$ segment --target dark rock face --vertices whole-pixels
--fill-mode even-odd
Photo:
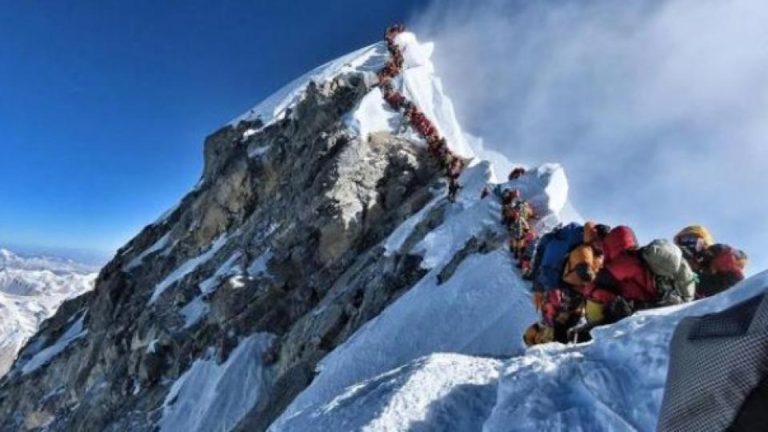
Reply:
[[[211,357],[223,363],[242,338],[260,332],[274,335],[272,346],[261,355],[268,368],[268,391],[237,425],[240,430],[264,430],[312,379],[317,362],[424,276],[420,256],[408,253],[419,238],[409,238],[399,252],[383,258],[380,243],[394,228],[433,198],[439,175],[423,147],[384,133],[361,139],[347,133],[343,115],[354,108],[368,89],[362,74],[348,74],[321,86],[310,84],[303,99],[288,116],[264,127],[256,122],[245,122],[219,130],[205,141],[205,169],[200,183],[167,217],[145,228],[102,270],[94,291],[64,305],[22,351],[10,373],[0,382],[0,430],[153,430],[162,414],[163,403],[174,381],[198,359]],[[84,331],[41,367],[25,371],[25,365],[61,340],[74,321],[83,318]],[[421,237],[443,220],[439,205],[427,221],[430,226],[418,227],[412,236]]]

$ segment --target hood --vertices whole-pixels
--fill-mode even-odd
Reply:
[[[635,249],[639,246],[635,235],[632,229],[626,226],[619,226],[610,231],[603,243],[606,260],[613,260],[620,254],[625,251],[631,249]]]

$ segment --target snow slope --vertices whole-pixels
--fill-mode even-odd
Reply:
[[[669,343],[677,323],[684,317],[717,312],[763,292],[768,284],[768,272],[764,272],[715,297],[685,305],[645,311],[615,324],[593,330],[594,342],[572,346],[550,344],[529,349],[509,358],[447,354],[441,352],[478,353],[477,347],[430,343],[430,339],[446,340],[440,329],[461,334],[493,320],[480,318],[471,326],[461,314],[451,317],[426,307],[419,323],[407,315],[399,317],[408,324],[378,319],[370,326],[379,329],[364,328],[354,339],[330,354],[316,381],[273,427],[273,431],[365,430],[370,431],[433,430],[474,431],[654,431],[660,409],[669,359]],[[515,291],[497,299],[501,304],[526,297],[522,286],[513,284],[507,288]],[[382,364],[381,358],[394,358],[393,363],[403,362],[396,368],[380,372],[368,363]],[[355,360],[343,366],[358,370],[354,373],[327,364],[339,361],[338,356]],[[419,350],[433,352],[410,362],[403,360]],[[504,325],[528,323],[528,317],[517,315]],[[412,338],[429,347],[418,349],[406,341]],[[388,337],[403,343],[384,343],[375,351],[376,345]],[[475,299],[466,298],[465,308],[473,309]],[[472,272],[481,273],[489,269],[472,265]],[[398,304],[385,311],[384,316],[397,312]],[[363,337],[373,340],[369,344],[354,341]],[[492,308],[483,303],[479,306],[491,314]],[[319,385],[326,389],[335,391],[318,392]],[[431,300],[439,302],[442,292]],[[519,339],[519,332],[508,337]],[[358,380],[348,378],[353,373]]]
[[[261,356],[270,346],[273,336],[262,332],[244,339],[230,355],[226,361],[220,364],[213,358],[205,360],[197,360],[173,385],[163,405],[163,414],[159,424],[161,432],[216,431],[230,430],[258,401],[262,394],[262,389],[268,377],[262,364]]]
[[[424,258],[422,265],[430,271],[420,282],[321,361],[319,371],[310,387],[297,397],[281,417],[272,426],[271,430],[311,430],[315,413],[354,386],[421,357],[440,352],[480,355],[508,356],[521,354],[524,350],[520,337],[524,328],[536,318],[530,303],[530,292],[504,247],[485,254],[472,254],[463,261],[448,280],[440,284],[437,276],[456,253],[472,239],[487,231],[504,239],[504,233],[499,221],[501,207],[498,200],[490,198],[480,199],[479,192],[491,176],[488,163],[479,163],[466,170],[460,179],[463,186],[456,204],[447,207],[445,222],[428,234],[415,248]],[[524,196],[537,206],[543,217],[542,224],[555,223],[565,201],[567,182],[560,166],[548,165],[532,171],[506,186],[519,188]],[[426,213],[419,212],[406,222],[384,243],[391,253],[401,246],[402,241]],[[426,207],[446,204],[442,194]]]
[[[315,378],[272,425],[269,431],[358,430],[484,430],[489,431],[590,430],[654,430],[662,397],[668,361],[668,343],[676,324],[682,317],[720,310],[758,292],[768,280],[768,274],[757,277],[719,297],[684,306],[644,312],[616,324],[594,331],[594,342],[570,347],[555,344],[524,350],[520,334],[536,317],[530,302],[529,284],[522,280],[505,248],[468,256],[443,284],[437,276],[470,239],[492,232],[504,237],[499,221],[500,205],[497,199],[479,200],[479,190],[496,178],[488,163],[475,160],[462,176],[458,203],[447,207],[444,221],[415,247],[429,273],[410,290],[321,361]],[[429,59],[433,46],[418,43],[411,34],[403,34],[396,40],[405,50],[404,74],[393,81],[395,86],[424,110],[448,139],[451,148],[465,156],[475,156],[469,139],[462,133]],[[544,231],[560,223],[582,219],[568,201],[568,183],[562,167],[551,164],[532,169],[521,178],[501,186],[518,188],[540,215],[538,230]],[[347,125],[361,136],[383,130],[397,134],[409,134],[375,88],[351,115]],[[415,228],[435,207],[446,204],[442,195],[406,221],[383,242],[386,254],[395,254]]]
[[[96,275],[95,268],[69,260],[46,257],[22,257],[2,248],[0,252],[0,375],[5,374],[20,348],[37,330],[40,324],[54,313],[61,303],[68,299],[75,297],[93,288]]]
[[[576,346],[552,344],[525,350],[521,340],[522,330],[537,318],[530,303],[529,284],[523,281],[504,247],[468,255],[445,282],[437,277],[473,238],[506,236],[499,222],[500,204],[496,198],[478,199],[481,188],[496,178],[489,164],[475,160],[462,176],[458,203],[447,206],[442,194],[402,224],[382,244],[387,255],[397,253],[420,222],[439,206],[445,206],[444,221],[414,248],[428,273],[412,288],[323,359],[310,386],[301,393],[272,425],[270,431],[382,430],[536,431],[543,430],[654,431],[668,365],[668,344],[677,322],[683,317],[721,310],[761,291],[768,282],[766,272],[717,297],[687,305],[644,312],[613,325],[594,330],[594,341]],[[230,398],[235,393],[252,405],[258,401],[261,375],[259,356],[265,348],[249,337],[221,366],[212,360],[199,361],[176,382],[165,404],[160,425],[163,430],[226,430],[244,413],[245,405]],[[433,120],[453,151],[469,158],[483,151],[473,148],[473,139],[463,133],[429,58],[435,46],[418,42],[413,34],[405,33],[396,38],[406,57],[403,72],[392,84]],[[326,82],[347,71],[364,72],[372,84],[387,55],[384,43],[378,43],[326,64],[296,80],[233,122],[259,119],[266,125],[288,114],[309,81]],[[531,169],[522,178],[501,186],[518,188],[540,215],[539,232],[559,223],[582,219],[568,201],[568,183],[562,167],[551,164]],[[346,127],[364,141],[372,133],[383,131],[416,139],[374,87],[346,119]],[[184,313],[189,326],[205,311],[197,302]],[[263,270],[263,258],[256,259],[248,272]],[[243,136],[255,133],[251,128]]]

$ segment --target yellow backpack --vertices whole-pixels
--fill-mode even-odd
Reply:
[[[585,285],[592,282],[601,268],[603,263],[602,256],[597,255],[592,246],[583,243],[569,254],[563,274],[563,280],[569,284],[578,287]],[[587,280],[583,279],[583,276],[587,276]]]

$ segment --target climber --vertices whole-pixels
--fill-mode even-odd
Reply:
[[[654,276],[657,294],[659,298],[657,305],[662,306],[673,305],[693,301],[695,294],[697,277],[684,257],[683,252],[677,245],[667,239],[657,239],[640,249],[642,260]]]
[[[593,311],[595,324],[605,324],[617,321],[639,310],[656,306],[660,300],[653,275],[643,261],[634,232],[627,226],[618,226],[610,231],[603,241],[604,259],[604,266],[597,275],[594,282],[583,294],[598,310]]]
[[[508,205],[512,205],[516,199],[519,199],[520,195],[520,191],[517,189],[504,189],[500,196],[502,201],[502,205],[506,206]]]
[[[501,198],[502,198],[502,223],[505,227],[509,227],[513,220],[515,216],[515,210],[514,206],[516,202],[520,199],[520,191],[517,189],[508,189],[503,191]]]
[[[405,31],[405,26],[402,24],[396,24],[386,29],[385,35],[385,39],[388,44],[394,44],[394,40],[397,36]]]
[[[397,110],[402,107],[405,100],[404,96],[399,92],[395,90],[391,89],[391,90],[384,93],[384,98],[387,103],[395,110]]]
[[[458,157],[454,157],[446,171],[446,176],[451,179],[458,179],[460,176],[464,168],[464,161]]]
[[[521,241],[519,246],[521,250],[518,265],[522,272],[523,279],[530,280],[531,263],[534,251],[537,234],[536,230],[531,225]]]
[[[523,175],[527,172],[526,171],[525,168],[521,167],[515,167],[510,173],[507,180],[512,181],[518,179]]]
[[[583,243],[570,252],[566,261],[563,276],[563,280],[567,285],[578,291],[582,287],[593,282],[603,263],[603,241],[611,229],[606,225],[589,222],[584,225],[583,234]]]
[[[551,330],[551,340],[545,340],[540,343],[553,341],[563,343],[568,343],[571,339],[570,331],[579,323],[584,315],[583,302],[581,296],[571,290],[557,289],[553,289],[546,292],[541,309],[542,318],[539,325]]]
[[[594,304],[585,294],[590,292],[590,286],[602,267],[603,261],[603,242],[610,230],[606,225],[589,222],[584,225],[583,230],[582,244],[575,247],[568,255],[562,275],[561,291],[570,299],[570,303],[564,305],[560,313],[574,318],[569,322],[575,324],[579,317],[586,315],[587,323],[576,330],[572,327],[566,330],[569,341],[585,341],[590,339],[589,334],[594,318]]]
[[[574,326],[583,316],[582,299],[578,293],[568,288],[562,281],[562,275],[568,254],[584,241],[584,227],[574,222],[568,225],[557,227],[539,239],[532,262],[524,274],[525,278],[533,280],[532,299],[536,310],[542,312],[543,322],[553,328],[556,340],[564,343],[568,341],[568,330]]]
[[[441,149],[447,149],[447,142],[444,138],[434,135],[427,138],[428,150],[430,154],[435,157],[439,157],[442,151]]]
[[[438,155],[438,161],[442,169],[447,171],[458,157],[453,153],[446,147],[440,147]]]
[[[696,289],[697,298],[703,298],[715,295],[726,290],[734,285],[744,279],[744,271],[748,262],[747,255],[742,251],[724,244],[714,244],[706,249],[702,255],[701,268],[699,272],[699,283]]]
[[[394,64],[398,71],[401,71],[404,61],[404,57],[402,53],[399,49],[396,49],[391,51],[391,62]]]
[[[692,225],[685,228],[675,235],[674,242],[683,252],[685,258],[688,262],[693,271],[698,272],[701,268],[704,251],[709,247],[714,244],[714,240],[708,229],[700,225]]]
[[[535,286],[540,290],[547,290],[559,288],[566,258],[569,252],[582,243],[584,238],[584,227],[576,223],[572,223],[565,226],[556,228],[541,238],[537,247],[532,269],[535,274]]]
[[[457,195],[459,191],[462,187],[459,182],[457,178],[449,178],[448,187],[448,198],[451,203],[455,203],[456,201]]]
[[[527,247],[526,236],[531,230],[530,222],[534,219],[534,211],[528,202],[518,198],[510,205],[504,208],[511,208],[507,225],[511,239],[511,248],[515,259],[520,261]],[[507,216],[507,212],[505,212],[505,219]],[[519,190],[516,195],[519,197]]]

